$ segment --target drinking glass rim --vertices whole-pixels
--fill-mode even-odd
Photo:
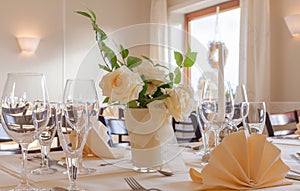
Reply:
[[[94,79],[88,78],[74,78],[70,79],[65,80],[67,81],[94,81]]]
[[[12,75],[19,76],[44,76],[44,74],[43,73],[33,72],[11,72],[7,74],[9,75],[8,76]]]

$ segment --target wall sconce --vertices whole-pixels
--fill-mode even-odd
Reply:
[[[300,35],[300,14],[294,14],[296,15],[291,15],[284,17],[285,21],[290,32],[293,37],[298,37],[299,39]]]
[[[18,42],[21,49],[22,53],[26,53],[33,54],[37,48],[39,44],[40,40],[39,38],[35,37],[19,36],[21,37],[17,37]]]

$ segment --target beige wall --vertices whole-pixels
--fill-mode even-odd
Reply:
[[[47,79],[50,96],[53,99],[57,98],[56,92],[61,92],[62,77],[63,55],[63,33],[62,26],[63,10],[62,12],[63,4],[61,0],[53,0],[49,1],[45,0],[28,0],[24,1],[14,0],[2,0],[0,8],[0,64],[1,68],[0,73],[0,91],[2,91],[7,72],[37,72],[44,73]],[[40,43],[35,55],[30,56],[21,54],[16,38],[19,35],[35,35],[40,37],[41,39]]]
[[[82,62],[87,56],[91,49],[95,44],[94,35],[88,20],[74,13],[75,10],[83,10],[84,7],[81,0],[28,0],[24,1],[16,0],[2,0],[0,8],[0,64],[1,68],[0,73],[0,91],[2,91],[7,72],[21,72],[25,71],[34,72],[40,72],[45,74],[47,79],[49,92],[51,100],[59,100],[61,99],[64,82],[65,79],[75,77]],[[95,11],[99,20],[99,24],[106,30],[108,34],[120,28],[140,23],[145,23],[149,22],[150,6],[150,0],[87,0],[83,3]],[[27,35],[38,35],[41,39],[39,46],[35,54],[30,56],[21,54],[15,36],[20,35]]]
[[[287,101],[300,102],[300,77],[299,73],[300,69],[300,39],[292,38],[284,21],[284,16],[292,14],[300,14],[300,1],[292,0],[270,0],[271,16],[271,102],[285,102]]]
[[[60,100],[65,79],[75,77],[81,64],[86,58],[91,49],[95,44],[93,32],[87,19],[75,14],[73,10],[78,10],[83,9],[82,1],[78,0],[28,0],[24,1],[16,0],[3,0],[0,9],[0,64],[1,68],[0,73],[0,91],[2,91],[7,72],[18,72],[27,71],[44,73],[47,77],[49,93],[52,100]],[[300,65],[300,39],[296,39],[291,37],[285,24],[283,17],[287,15],[300,13],[300,1],[292,0],[271,0],[271,68],[271,102],[300,102],[300,88],[298,88]],[[151,0],[98,0],[96,1],[88,0],[84,2],[96,12],[99,20],[99,23],[109,34],[123,27],[141,23],[149,22]],[[36,35],[41,38],[40,44],[34,56],[21,55],[15,36],[25,34]],[[174,7],[182,1],[174,0],[168,0],[169,6]]]

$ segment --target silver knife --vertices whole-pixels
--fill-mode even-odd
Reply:
[[[300,175],[288,174],[286,174],[285,178],[296,180],[300,181]]]
[[[300,158],[294,154],[290,154],[291,158],[295,160],[299,163],[300,163]]]

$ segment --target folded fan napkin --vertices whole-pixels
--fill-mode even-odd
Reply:
[[[296,129],[295,134],[299,134],[300,136],[300,123],[298,123],[297,125],[296,123],[297,131]]]
[[[93,128],[90,131],[87,139],[86,144],[83,150],[83,154],[85,155],[92,154],[101,158],[119,158],[123,157],[123,154],[118,150],[113,151],[113,150],[108,144],[108,142],[110,138],[107,133],[107,129],[100,121],[96,120],[91,122]]]
[[[285,180],[285,174],[289,171],[289,167],[283,163],[280,157],[280,150],[270,142],[266,140],[266,136],[258,134],[253,134],[247,137],[243,131],[242,131],[228,135],[211,153],[209,163],[204,167],[201,173],[192,168],[190,170],[191,179],[202,184],[199,190],[220,190],[231,189],[242,190],[255,189],[292,184]]]

